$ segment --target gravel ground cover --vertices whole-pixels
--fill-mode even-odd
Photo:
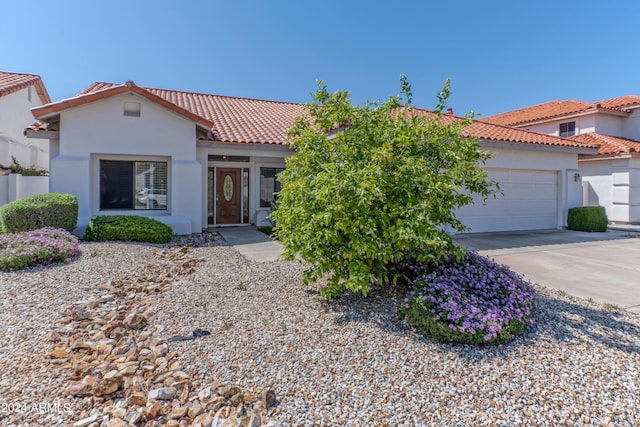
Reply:
[[[397,319],[394,299],[385,292],[374,289],[367,300],[350,294],[329,303],[320,299],[320,284],[305,288],[301,282],[302,265],[294,262],[252,263],[219,241],[193,241],[173,243],[195,245],[193,256],[204,259],[187,278],[170,283],[167,290],[152,297],[148,329],[163,340],[175,335],[187,335],[196,328],[207,329],[212,335],[168,344],[190,376],[195,390],[216,382],[236,385],[248,394],[258,395],[266,389],[274,390],[279,404],[268,410],[268,417],[283,426],[369,426],[582,425],[640,426],[640,316],[540,287],[535,326],[509,344],[485,347],[437,343],[419,334]],[[70,380],[54,373],[47,358],[52,346],[46,339],[70,303],[100,294],[100,285],[159,262],[160,245],[113,243],[81,243],[81,258],[69,264],[0,274],[0,425],[70,425],[89,414],[81,399],[62,395]],[[42,403],[60,405],[53,410],[24,412],[18,409]]]

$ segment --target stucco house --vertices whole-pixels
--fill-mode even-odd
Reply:
[[[12,164],[12,157],[16,158],[20,164],[26,167],[34,166],[40,169],[48,169],[49,156],[48,149],[48,144],[46,140],[39,140],[27,139],[24,134],[25,123],[33,122],[33,117],[29,109],[52,102],[42,80],[39,75],[0,71],[0,167],[7,168]]]
[[[210,226],[263,224],[279,186],[274,176],[285,166],[285,158],[293,153],[288,146],[287,132],[304,110],[301,104],[140,87],[130,80],[124,84],[94,83],[75,97],[31,109],[39,122],[27,130],[29,137],[51,139],[51,191],[75,194],[79,200],[79,234],[93,216],[111,214],[133,214],[153,217],[171,226],[177,234],[196,233]],[[462,209],[458,214],[475,232],[554,228],[565,226],[567,208],[582,204],[582,184],[575,179],[578,173],[578,155],[596,155],[597,147],[553,136],[484,123],[477,122],[467,127],[466,132],[481,138],[481,147],[496,154],[486,165],[491,177],[501,183],[505,196]]]
[[[620,97],[596,102],[588,102],[572,100],[564,101],[553,101],[488,117],[481,121],[488,123],[514,127],[568,138],[574,141],[598,145],[599,149],[597,155],[583,154],[579,155],[579,168],[583,178],[584,187],[583,201],[584,205],[605,206],[609,221],[621,223],[640,223],[640,95],[628,95]]]

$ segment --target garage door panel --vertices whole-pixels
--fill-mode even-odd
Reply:
[[[498,195],[495,199],[491,196],[484,204],[481,198],[475,197],[475,203],[458,210],[458,218],[466,225],[472,228],[472,232],[500,231],[555,228],[557,224],[557,197],[558,193],[557,178],[557,173],[553,171],[494,169],[487,169],[490,180],[496,181],[500,184],[503,195]]]

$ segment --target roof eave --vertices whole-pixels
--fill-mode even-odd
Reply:
[[[487,139],[479,138],[482,147],[488,148],[493,147],[504,148],[506,145],[510,148],[522,149],[538,151],[553,151],[559,153],[574,153],[580,155],[593,155],[597,154],[598,149],[597,147],[581,146],[575,146],[557,145],[527,142],[508,141]]]
[[[602,108],[595,109],[591,109],[587,111],[574,112],[550,117],[523,122],[519,122],[505,126],[509,126],[519,128],[563,120],[597,114],[603,114],[624,117],[630,114],[628,111],[617,110]]]
[[[212,122],[166,100],[136,85],[132,82],[128,82],[124,85],[116,86],[75,97],[62,100],[54,103],[32,108],[31,111],[35,118],[41,120],[46,120],[59,115],[62,111],[91,103],[103,99],[109,98],[116,95],[127,93],[135,93],[151,101],[177,113],[185,117],[206,129],[210,129],[214,126]]]
[[[632,152],[609,153],[607,154],[585,155],[579,156],[579,161],[584,162],[596,161],[609,160],[623,159],[636,158],[640,158],[640,153],[634,151]]]

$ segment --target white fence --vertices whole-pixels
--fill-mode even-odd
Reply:
[[[0,206],[21,198],[49,192],[49,177],[45,176],[23,176],[19,174],[10,174],[8,175],[0,176]]]

